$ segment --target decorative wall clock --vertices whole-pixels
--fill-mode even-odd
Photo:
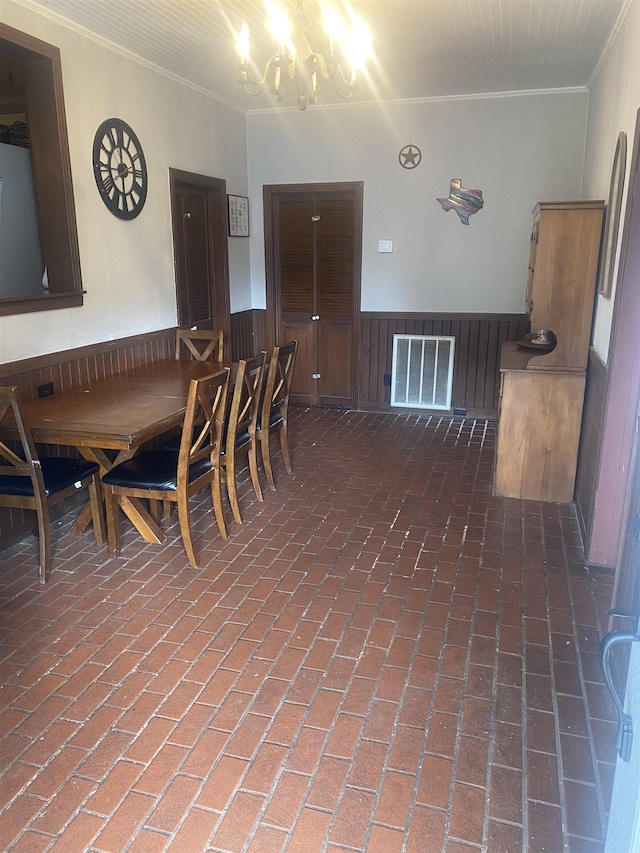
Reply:
[[[117,118],[109,118],[101,123],[96,132],[93,145],[93,163],[94,175],[99,192],[105,204],[112,214],[121,219],[129,220],[138,216],[144,205],[147,193],[147,169],[143,150],[136,134],[126,122]]]

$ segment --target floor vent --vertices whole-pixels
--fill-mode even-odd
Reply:
[[[394,335],[392,373],[391,406],[432,409],[450,409],[451,399],[455,337],[446,336]]]

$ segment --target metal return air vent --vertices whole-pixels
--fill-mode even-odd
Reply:
[[[391,406],[431,409],[449,409],[451,405],[455,338],[450,336],[434,336],[394,335],[392,373]]]

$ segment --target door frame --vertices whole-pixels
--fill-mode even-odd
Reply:
[[[178,235],[176,209],[176,188],[178,184],[192,187],[204,191],[206,198],[208,228],[207,241],[207,249],[211,274],[210,285],[211,302],[215,315],[220,321],[217,326],[224,329],[225,355],[228,355],[231,328],[230,307],[228,245],[226,195],[226,180],[189,172],[169,167],[169,174],[171,210],[171,223],[174,270],[174,281],[176,289],[176,300],[178,286],[176,264]],[[176,313],[177,325],[179,325],[179,317]],[[218,197],[221,203],[215,204]],[[176,312],[179,304],[177,299]]]
[[[637,418],[640,381],[640,348],[637,344],[640,319],[640,301],[635,281],[640,260],[640,109],[636,112],[632,157],[627,182],[627,193],[607,362],[605,401],[598,451],[596,480],[589,534],[588,555],[589,562],[613,567],[615,571],[619,571],[620,543],[624,536],[627,507],[626,503]]]
[[[354,196],[355,217],[354,222],[354,251],[352,313],[351,409],[359,410],[359,366],[361,298],[363,210],[364,182],[333,182],[327,183],[293,184],[263,185],[263,204],[265,260],[266,306],[266,330],[269,349],[276,345],[276,332],[279,309],[279,291],[277,285],[277,269],[276,260],[278,255],[275,231],[275,204],[280,194],[310,193],[317,194],[341,192],[352,192]]]

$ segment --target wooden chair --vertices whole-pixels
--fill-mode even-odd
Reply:
[[[190,382],[180,447],[177,452],[159,449],[145,452],[116,466],[103,476],[107,514],[107,527],[110,553],[117,554],[120,550],[118,510],[120,504],[126,512],[127,502],[131,502],[138,513],[147,520],[148,529],[161,541],[164,537],[155,518],[144,511],[139,499],[148,498],[156,508],[160,502],[173,502],[177,503],[180,532],[190,565],[196,569],[197,565],[190,523],[189,498],[207,485],[211,485],[214,513],[221,536],[227,538],[222,503],[220,471],[220,459],[229,374],[229,368]]]
[[[242,520],[238,503],[236,485],[236,463],[239,456],[245,453],[248,457],[250,474],[254,490],[258,501],[264,501],[259,481],[257,458],[257,431],[266,352],[262,353],[246,360],[241,360],[238,365],[227,425],[226,438],[222,462],[226,472],[226,481],[229,500],[235,520],[240,524]]]
[[[95,539],[100,544],[104,544],[105,536],[98,463],[69,458],[39,457],[31,432],[23,417],[19,389],[14,386],[0,388],[0,424],[18,433],[21,448],[16,452],[0,438],[0,506],[27,509],[36,511],[39,542],[39,578],[41,583],[47,582],[51,568],[51,546],[49,508],[66,499],[82,486],[86,486],[89,492]]]
[[[269,366],[263,399],[259,433],[263,463],[267,480],[272,491],[275,487],[270,455],[270,436],[276,429],[279,433],[280,442],[286,473],[291,473],[291,467],[288,440],[288,407],[294,368],[299,341],[295,340],[281,346],[274,347]]]
[[[176,329],[176,348],[175,357],[178,361],[182,356],[183,346],[194,360],[203,361],[210,360],[219,362],[223,361],[224,330],[192,330]]]

